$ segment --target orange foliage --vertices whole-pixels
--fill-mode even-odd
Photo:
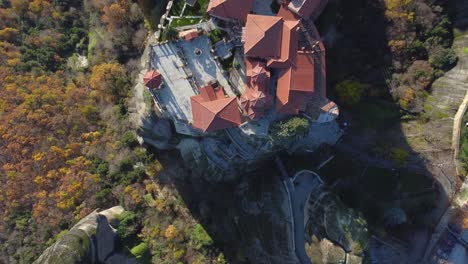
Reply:
[[[125,21],[125,17],[128,12],[125,5],[123,5],[120,3],[114,3],[109,6],[104,6],[103,11],[102,20],[105,24],[106,22],[107,27],[110,32],[114,32],[118,29],[123,25]]]
[[[32,210],[32,215],[35,221],[55,225],[61,220],[73,221],[73,209],[91,197],[98,188],[96,176],[89,172],[91,162],[84,157],[85,141],[101,141],[100,137],[96,135],[97,126],[81,114],[80,110],[83,106],[96,104],[95,100],[89,97],[86,90],[71,83],[67,83],[64,74],[59,72],[45,76],[28,73],[17,74],[11,68],[1,66],[0,71],[0,98],[0,114],[0,146],[2,150],[0,161],[0,208],[0,217],[5,217],[17,210]],[[15,49],[7,44],[0,42],[0,58],[4,64],[6,58],[17,56]],[[81,136],[87,133],[94,133],[94,137],[85,139]],[[88,202],[88,206],[92,206],[92,202]]]
[[[125,79],[123,79],[125,75],[125,71],[121,65],[116,63],[105,63],[94,66],[92,69],[90,79],[90,84],[91,88],[100,92],[98,97],[104,96],[108,101],[112,101],[116,102],[120,97],[125,96],[126,86]]]

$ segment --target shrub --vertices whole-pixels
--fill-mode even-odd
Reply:
[[[418,40],[414,40],[416,41],[411,42],[409,46],[406,49],[407,54],[409,58],[413,57],[417,59],[423,59],[427,58],[427,51],[425,46],[424,43]]]
[[[148,259],[150,258],[150,254],[148,246],[146,243],[143,242],[134,247],[130,250],[131,254],[135,256],[136,260],[140,263],[149,263]]]
[[[400,97],[399,102],[400,106],[404,109],[408,110],[412,105],[415,98],[415,93],[413,89],[409,87],[406,87],[403,91]]]
[[[164,30],[163,35],[163,40],[173,40],[177,39],[178,35],[178,33],[176,29],[172,27],[168,27]]]
[[[212,42],[213,43],[215,43],[221,40],[222,40],[223,36],[223,32],[222,31],[218,29],[215,29],[211,31],[208,34],[208,36]]]
[[[208,246],[212,244],[213,242],[211,238],[207,232],[205,230],[202,225],[198,224],[194,226],[191,236],[191,240],[193,241],[195,248],[199,249],[205,246]]]
[[[110,202],[113,198],[112,191],[112,189],[108,188],[104,188],[96,193],[95,197],[96,201],[96,206],[99,208],[104,208],[108,206]]]
[[[122,137],[120,141],[121,142],[121,146],[124,147],[134,148],[138,145],[138,141],[136,136],[135,135],[132,131],[127,131]]]
[[[446,70],[451,66],[454,65],[457,60],[457,57],[453,49],[450,48],[446,49],[440,47],[433,50],[429,58],[429,61],[432,66],[437,69]]]
[[[138,220],[139,216],[135,213],[130,211],[125,211],[125,212],[121,214],[117,217],[119,221],[119,224],[117,228],[117,232],[120,237],[125,240],[133,236],[138,232],[139,226]]]
[[[344,80],[336,85],[335,89],[340,100],[344,103],[350,105],[354,105],[360,102],[362,95],[364,91],[364,86],[360,82],[353,80]]]
[[[289,138],[295,136],[300,136],[304,135],[307,131],[309,126],[309,121],[305,118],[296,117],[283,121],[282,121],[273,125],[273,136],[281,139],[282,138]]]
[[[391,153],[390,153],[392,161],[399,167],[403,167],[407,164],[409,156],[409,153],[403,149],[399,148],[392,148]]]

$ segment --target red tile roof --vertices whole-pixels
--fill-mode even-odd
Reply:
[[[268,92],[264,92],[257,89],[247,88],[245,93],[241,96],[240,100],[241,106],[243,110],[244,115],[248,116],[251,120],[257,120],[264,116],[267,110],[272,106],[273,102],[273,98]]]
[[[258,61],[252,60],[247,58],[245,59],[246,69],[247,84],[250,88],[256,85],[259,86],[266,86],[268,82],[270,77],[270,73],[266,68],[266,67],[265,63]],[[263,92],[265,88],[260,88]]]
[[[314,55],[310,53],[298,52],[295,62],[291,67],[280,72],[278,80],[276,108],[277,112],[287,114],[297,114],[301,111],[305,110],[308,98],[317,92],[315,88]]]
[[[280,17],[256,15],[248,14],[245,30],[243,37],[245,55],[249,57],[268,58],[278,58],[280,55],[281,40],[283,21]]]
[[[290,66],[292,61],[294,60],[298,49],[298,40],[299,20],[287,20],[289,21],[284,21],[283,25],[281,43],[280,54],[280,58],[275,58],[268,60],[267,66],[271,68],[285,68]]]
[[[241,118],[236,98],[237,97],[225,98],[222,88],[216,90],[210,85],[209,85],[200,89],[200,95],[192,96],[191,101],[193,120],[193,127],[200,129],[204,132],[211,132],[237,126],[241,124]]]
[[[153,89],[159,89],[162,83],[162,75],[158,72],[153,69],[151,70],[150,70],[144,75],[143,79],[144,83],[148,88]]]
[[[217,17],[223,19],[232,19],[237,20],[243,23],[245,23],[248,14],[252,11],[253,5],[254,0],[211,0],[208,6],[207,11],[211,16]]]
[[[196,29],[190,29],[185,31],[179,32],[179,37],[184,39],[188,41],[193,39],[197,37],[198,37],[198,30]]]
[[[247,84],[245,93],[240,98],[241,107],[243,110],[244,115],[248,116],[251,120],[257,120],[264,116],[265,112],[271,107],[273,103],[273,99],[272,95],[268,92],[268,86],[270,78],[270,73],[265,67],[265,63],[248,59],[245,60],[246,68]]]

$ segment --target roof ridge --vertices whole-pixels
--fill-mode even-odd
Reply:
[[[219,111],[221,112],[229,106],[233,101],[237,99],[236,97],[230,97],[228,98],[232,100],[227,101],[229,102]],[[231,122],[235,122],[235,120],[226,119],[226,118],[219,116],[217,117],[223,120]]]

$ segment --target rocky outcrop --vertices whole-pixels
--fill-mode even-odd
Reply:
[[[51,246],[45,250],[41,256],[33,264],[53,264],[58,263],[77,264],[81,263],[85,264],[103,263],[107,264],[128,263],[136,263],[136,261],[128,258],[122,254],[116,252],[118,237],[117,233],[112,226],[118,226],[117,216],[125,211],[121,206],[117,206],[101,212],[95,211],[90,214],[77,223],[72,229]]]
[[[309,243],[313,250],[308,250],[312,259],[317,258],[317,251],[324,259],[332,258],[334,261],[343,257],[345,253],[354,259],[363,257],[364,252],[368,247],[369,237],[367,223],[361,214],[352,209],[345,207],[341,202],[337,196],[323,189],[310,194],[309,202],[306,208],[306,214],[305,218],[306,224],[306,236]],[[335,262],[329,262],[325,261],[322,263],[343,263],[339,261]]]

